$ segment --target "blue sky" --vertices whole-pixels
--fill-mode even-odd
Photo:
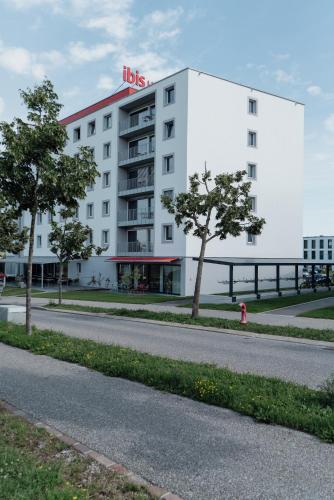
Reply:
[[[0,27],[0,119],[6,120],[22,112],[16,89],[32,85],[46,75],[53,81],[67,114],[108,95],[122,83],[122,65],[125,63],[138,69],[151,80],[155,81],[183,67],[190,66],[268,91],[292,98],[305,103],[305,161],[304,234],[334,234],[334,208],[333,197],[334,175],[334,1],[290,0],[214,0],[168,0],[0,0],[1,11]]]

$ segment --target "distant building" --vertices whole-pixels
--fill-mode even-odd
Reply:
[[[307,236],[303,238],[303,255],[304,259],[318,261],[316,262],[327,261],[331,261],[333,258],[333,248],[334,236],[328,236],[320,235],[318,236]]]

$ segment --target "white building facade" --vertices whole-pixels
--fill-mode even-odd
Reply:
[[[100,173],[94,186],[88,187],[86,199],[81,201],[77,217],[92,228],[91,241],[105,248],[105,252],[84,262],[69,263],[68,275],[83,285],[96,280],[102,285],[119,282],[125,274],[136,266],[146,289],[155,292],[189,295],[193,294],[197,263],[192,259],[199,255],[200,241],[176,227],[173,217],[161,205],[160,197],[163,193],[174,196],[187,190],[189,174],[203,171],[205,162],[213,175],[244,169],[252,183],[254,212],[267,220],[262,235],[255,238],[244,234],[237,238],[230,238],[225,241],[213,240],[207,247],[206,257],[281,258],[301,258],[302,218],[304,108],[302,104],[195,70],[187,68],[156,83],[137,91],[127,88],[62,120],[66,126],[69,138],[66,152],[74,156],[81,145],[92,147]],[[227,271],[221,266],[205,264],[202,293],[222,292],[227,289],[222,285]],[[48,247],[49,214],[41,214],[37,220],[34,256],[44,258],[53,256]]]

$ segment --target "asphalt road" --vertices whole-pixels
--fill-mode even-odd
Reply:
[[[263,499],[334,499],[334,446],[324,443],[306,434],[279,427],[255,423],[251,418],[241,416],[231,411],[206,405],[173,395],[162,393],[133,382],[107,377],[79,366],[36,355],[0,344],[0,397],[50,425],[104,454],[150,481],[187,499]]]
[[[113,343],[134,348],[141,351],[162,355],[173,358],[186,360],[212,362],[220,366],[226,366],[236,371],[243,372],[250,372],[277,377],[314,387],[318,387],[334,370],[334,346],[329,348],[313,345],[251,337],[236,336],[219,332],[183,328],[120,318],[107,318],[49,311],[33,310],[33,322],[39,327],[59,330],[71,336],[90,339],[105,343]]]

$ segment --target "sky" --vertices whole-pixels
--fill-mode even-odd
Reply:
[[[152,82],[185,67],[191,67],[305,103],[305,168],[304,191],[304,235],[334,234],[334,29],[334,0],[252,0],[142,0],[0,0],[0,120],[8,120],[23,113],[17,90],[39,83],[45,76],[52,80],[67,115],[109,95],[122,84],[122,66],[126,64],[137,69]]]

